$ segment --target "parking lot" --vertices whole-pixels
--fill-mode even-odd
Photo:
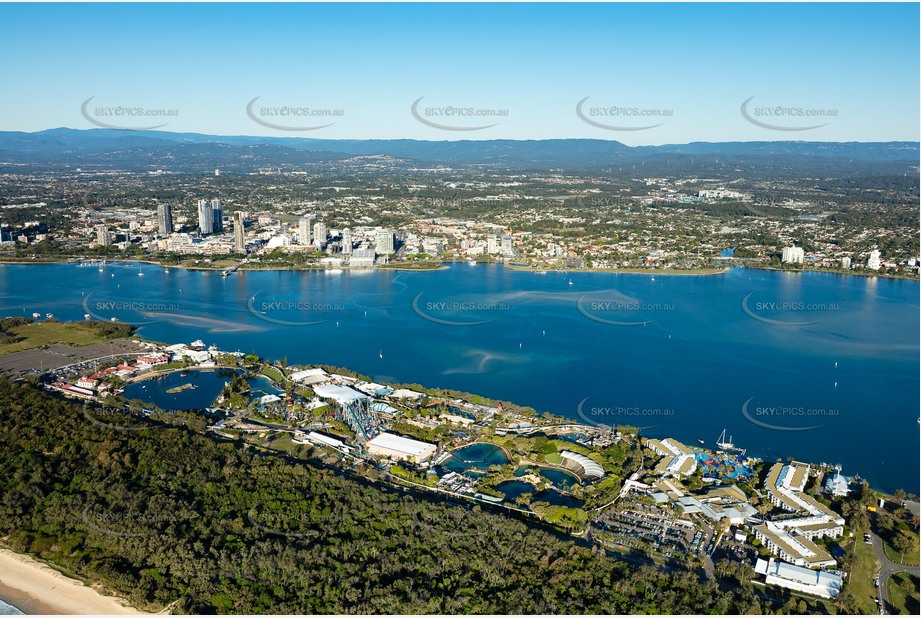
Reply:
[[[651,549],[668,557],[679,558],[692,554],[705,552],[712,541],[712,532],[703,530],[692,521],[674,518],[660,509],[646,505],[633,505],[634,508],[624,508],[601,515],[595,523],[598,529],[611,535],[615,544],[628,548]]]
[[[0,372],[16,376],[39,373],[69,367],[67,375],[71,375],[92,370],[95,366],[94,360],[127,353],[136,354],[143,352],[147,349],[127,339],[117,339],[110,342],[98,343],[86,346],[72,346],[57,344],[15,352],[0,357]]]

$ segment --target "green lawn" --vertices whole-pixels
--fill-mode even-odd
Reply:
[[[903,565],[912,566],[919,566],[919,553],[913,552],[903,554],[891,547],[888,543],[884,543],[884,549],[887,556],[890,560]]]
[[[889,602],[893,609],[900,615],[918,615],[919,609],[919,579],[910,575],[905,573],[901,573],[890,578],[888,585]]]
[[[857,600],[860,614],[867,615],[878,614],[876,600],[877,596],[874,581],[879,567],[879,563],[871,546],[859,541],[854,541],[846,549],[850,552],[854,552],[856,558],[847,585]]]
[[[272,366],[268,365],[264,365],[261,369],[260,372],[272,379],[277,383],[284,384],[285,378],[279,370]]]
[[[87,324],[79,322],[64,323],[43,321],[23,325],[10,329],[14,337],[25,339],[12,343],[0,344],[0,355],[43,346],[55,343],[76,346],[83,346],[108,340],[99,331]]]

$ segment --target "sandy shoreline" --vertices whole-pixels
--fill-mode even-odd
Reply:
[[[65,614],[138,615],[144,613],[121,603],[114,597],[106,596],[76,580],[67,577],[54,569],[27,556],[15,553],[5,549],[0,549],[0,597],[27,614]]]

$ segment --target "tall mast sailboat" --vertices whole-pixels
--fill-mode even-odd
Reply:
[[[735,446],[732,440],[731,434],[728,441],[726,439],[726,430],[725,427],[716,442],[717,447],[722,450],[729,452],[736,452],[744,454],[746,450]]]

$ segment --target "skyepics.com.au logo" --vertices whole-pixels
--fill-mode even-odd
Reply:
[[[591,397],[586,397],[579,402],[576,409],[577,416],[588,424],[594,426],[605,426],[628,425],[635,426],[639,429],[649,429],[657,426],[659,424],[645,425],[652,420],[667,420],[675,417],[675,409],[666,406],[658,407],[633,405],[613,404],[596,405],[587,403]],[[643,426],[639,426],[642,422]]]
[[[174,302],[154,302],[132,298],[106,298],[104,294],[98,294],[91,292],[83,296],[82,305],[85,318],[108,322],[127,321],[136,327],[158,323],[162,319],[158,316],[179,311],[179,304]],[[148,319],[140,320],[136,319],[139,314]]]
[[[810,108],[801,106],[779,105],[752,106],[751,102],[756,97],[752,96],[745,100],[741,106],[741,115],[749,122],[759,127],[776,131],[802,131],[811,130],[823,127],[829,124],[828,122],[817,124],[803,125],[802,122],[818,119],[833,118],[838,117],[838,110],[829,108]]]
[[[576,113],[579,119],[594,127],[612,131],[638,131],[651,129],[662,126],[664,122],[648,124],[649,119],[673,118],[675,110],[664,108],[649,108],[634,106],[586,106],[586,102],[591,97],[585,97],[576,104]],[[600,121],[605,118],[605,122]]]
[[[330,321],[336,313],[343,312],[346,308],[344,304],[324,302],[318,302],[307,297],[277,298],[258,298],[258,292],[247,299],[247,310],[259,319],[279,325],[290,326],[307,326],[318,325]]]
[[[85,318],[111,322],[122,321],[128,321],[135,326],[149,325],[160,321],[159,314],[173,313],[179,310],[179,304],[174,302],[155,302],[133,298],[121,297],[113,298],[103,293],[90,292],[84,295],[81,303]],[[147,319],[137,319],[138,315],[143,315]]]
[[[344,115],[344,110],[337,108],[318,108],[301,105],[294,105],[256,106],[259,95],[248,102],[246,109],[247,116],[257,124],[276,130],[296,132],[312,131],[332,126],[336,122],[327,122],[323,124],[315,124],[315,122],[324,122],[331,119],[341,119]]]
[[[765,299],[753,299],[754,292],[750,292],[741,300],[741,307],[744,313],[750,317],[761,322],[778,326],[805,326],[815,324],[824,320],[829,313],[840,311],[840,305],[836,303],[818,303],[799,300]]]
[[[143,431],[158,427],[158,425],[148,424],[132,424],[132,421],[136,422],[140,419],[131,412],[124,409],[102,405],[94,405],[89,402],[84,402],[83,407],[83,414],[84,418],[96,425],[109,429],[113,429],[119,431]]]
[[[445,300],[440,299],[422,300],[424,292],[420,292],[413,298],[412,309],[418,316],[428,321],[447,326],[471,326],[485,324],[495,319],[487,316],[497,312],[508,312],[512,306],[502,302],[485,302],[470,300],[449,299]]]
[[[126,197],[102,196],[93,195],[92,190],[84,190],[82,194],[82,200],[84,208],[139,208],[148,207],[147,200],[144,198],[125,196]]]
[[[185,523],[201,516],[188,505],[164,505],[162,509],[149,506],[141,510],[136,507],[117,507],[111,504],[105,505],[89,503],[81,510],[79,519],[91,529],[103,534],[128,538],[152,536],[172,524]]]
[[[587,318],[603,324],[621,326],[644,326],[653,322],[657,321],[656,315],[660,315],[664,312],[671,312],[675,310],[674,303],[645,302],[626,296],[619,292],[611,290],[600,292],[587,292],[579,296],[576,303],[578,311]]]
[[[262,509],[254,507],[247,512],[246,517],[248,522],[257,529],[268,534],[293,538],[315,538],[319,536],[319,532],[315,529],[316,523],[327,516],[321,511],[311,513],[299,509],[283,510],[274,510]]]
[[[767,429],[778,431],[805,431],[817,429],[824,427],[826,423],[814,424],[819,420],[825,420],[838,417],[840,413],[840,409],[829,407],[814,407],[798,405],[760,405],[754,401],[756,397],[750,397],[742,404],[741,409],[742,416],[754,425]]]
[[[509,110],[501,108],[482,108],[471,106],[443,105],[439,106],[419,106],[425,97],[420,97],[410,106],[411,115],[419,122],[427,126],[441,130],[458,132],[483,130],[494,127],[501,123],[496,122],[489,124],[474,124],[485,119],[505,118],[509,117]]]
[[[636,203],[631,196],[611,196],[593,195],[589,196],[583,195],[576,196],[577,205],[581,208],[616,207],[628,207]]]
[[[179,110],[172,108],[149,108],[133,105],[93,106],[89,105],[95,97],[90,97],[81,104],[81,114],[90,123],[103,128],[126,130],[136,130],[140,131],[157,129],[166,126],[168,122],[151,125],[138,125],[145,120],[169,118],[176,118],[179,114]]]

